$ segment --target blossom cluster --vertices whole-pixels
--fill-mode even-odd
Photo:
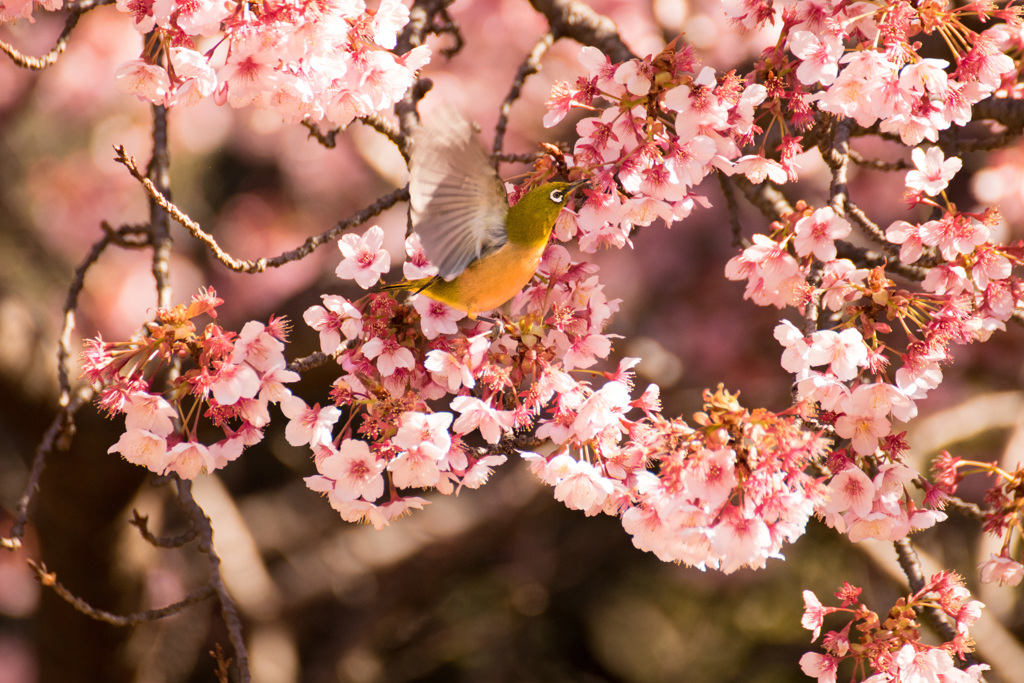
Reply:
[[[900,598],[883,619],[860,600],[861,588],[846,584],[834,594],[840,602],[840,607],[825,607],[809,589],[804,591],[805,610],[801,622],[803,627],[813,632],[812,642],[819,638],[826,617],[835,614],[848,615],[848,621],[841,629],[828,631],[823,639],[825,653],[808,652],[799,660],[803,672],[821,683],[836,683],[839,665],[847,661],[852,662],[858,674],[875,673],[861,679],[873,683],[931,681],[944,681],[950,683],[970,683],[980,681],[988,665],[975,664],[963,669],[955,668],[954,657],[963,661],[966,654],[974,650],[969,630],[979,617],[983,604],[971,598],[960,577],[951,572],[940,572],[930,577],[923,587],[909,596]],[[951,621],[956,631],[951,639],[938,645],[921,642],[921,612],[931,609]]]
[[[398,0],[382,0],[377,10],[368,9],[362,0],[323,3],[271,0],[262,3],[164,0],[117,0],[117,8],[130,16],[137,31],[151,36],[141,56],[122,65],[116,73],[118,87],[145,100],[165,106],[191,105],[212,95],[218,104],[274,110],[289,122],[325,120],[343,126],[355,119],[388,109],[404,95],[430,57],[430,48],[423,44],[402,55],[394,54],[398,33],[409,21],[409,9]]]
[[[346,520],[364,520],[381,527],[410,507],[420,507],[425,501],[400,490],[431,488],[447,494],[483,485],[494,467],[506,461],[513,430],[532,425],[533,418],[562,386],[576,386],[567,370],[590,367],[610,352],[610,341],[601,331],[619,302],[607,300],[592,267],[572,263],[563,247],[550,247],[539,269],[542,277],[511,302],[512,322],[464,321],[465,314],[419,294],[402,304],[388,293],[371,293],[354,302],[339,295],[323,295],[322,304],[308,309],[303,319],[320,334],[321,351],[334,357],[342,370],[331,391],[332,406],[307,409],[305,424],[319,423],[321,430],[293,428],[297,417],[289,414],[289,443],[310,446],[319,473],[306,479],[310,488],[323,493]],[[383,231],[374,225],[362,235],[348,235],[339,242],[342,257],[335,274],[369,290],[390,267],[390,257],[382,247]],[[415,234],[406,241],[405,276],[413,279],[433,273]],[[443,401],[450,410],[437,412],[431,406]],[[341,429],[332,429],[344,413],[346,417]],[[563,359],[556,367],[550,360]]]
[[[1018,494],[1024,484],[1024,464],[1018,463],[1013,471],[1002,470],[996,463],[965,460],[951,455],[945,450],[933,463],[935,486],[940,495],[953,495],[966,473],[977,473],[990,475],[996,480],[986,493],[985,531],[992,535],[1001,538],[1000,552],[991,554],[979,567],[980,580],[984,583],[995,583],[1012,586],[1019,585],[1024,577],[1024,564],[1010,556],[1010,548],[1020,539],[1018,535],[1024,523]]]
[[[1003,86],[1003,79],[1016,76],[1016,63],[1002,51],[1015,46],[1019,40],[1018,8],[971,4],[948,8],[945,3],[888,2],[881,4],[858,2],[826,5],[808,0],[788,4],[781,17],[783,39],[763,56],[757,72],[764,82],[776,83],[772,97],[786,101],[791,110],[815,105],[821,111],[852,119],[865,128],[878,123],[881,132],[896,134],[907,146],[916,146],[924,140],[937,141],[939,131],[971,121],[971,107]],[[747,28],[776,23],[780,18],[774,4],[763,0],[723,0],[722,7],[732,19]],[[954,69],[946,59],[922,56],[922,42],[913,38],[921,34],[940,36],[955,63]],[[1010,24],[996,24],[979,33],[969,27],[992,17],[1004,19]]]
[[[661,217],[668,225],[689,215],[696,206],[708,203],[692,189],[717,168],[730,173],[742,172],[753,178],[786,178],[786,168],[759,155],[741,155],[741,146],[759,129],[754,122],[755,107],[763,102],[768,92],[762,84],[747,84],[731,73],[719,80],[711,67],[699,68],[691,47],[670,45],[659,54],[617,65],[594,47],[583,47],[579,58],[587,73],[574,84],[558,83],[553,89],[544,124],[554,126],[573,109],[595,110],[599,99],[613,104],[576,123],[578,138],[568,162],[586,173],[591,181],[586,203],[578,212],[572,224],[555,233],[562,240],[577,238],[581,251],[592,252],[601,246],[624,247],[634,227],[648,225]]]
[[[709,392],[697,428],[661,416],[656,384],[633,398],[633,367],[638,359],[622,359],[615,371],[598,373],[588,369],[610,353],[611,339],[602,330],[619,303],[606,299],[593,265],[572,262],[563,246],[550,245],[533,282],[511,302],[508,319],[467,321],[463,314],[420,294],[401,304],[388,293],[372,293],[354,302],[338,295],[323,295],[323,304],[307,309],[304,320],[320,333],[321,351],[334,357],[343,370],[331,392],[334,405],[293,416],[286,434],[293,445],[309,444],[319,474],[306,479],[310,488],[325,494],[343,518],[381,525],[425,501],[402,490],[430,487],[446,494],[480,486],[493,468],[517,450],[565,506],[585,513],[617,515],[637,546],[667,560],[731,572],[743,566],[759,567],[801,535],[826,489],[803,469],[822,456],[828,442],[801,427],[799,416],[746,411],[728,391]],[[348,235],[339,244],[343,257],[335,274],[370,289],[391,265],[376,225],[360,236]],[[433,273],[414,233],[406,242],[405,276],[411,280]],[[519,440],[515,432],[528,430],[555,447],[542,453],[526,449],[534,439]]]
[[[191,303],[158,310],[154,321],[130,341],[111,343],[98,338],[90,341],[82,357],[83,376],[100,389],[98,404],[110,415],[125,414],[125,431],[109,451],[159,474],[174,473],[185,480],[219,469],[238,458],[244,449],[263,440],[263,428],[270,422],[269,405],[293,398],[285,384],[299,380],[299,374],[286,369],[283,352],[289,325],[282,319],[272,319],[268,325],[250,320],[238,335],[211,322],[199,331],[194,320],[203,314],[216,318],[216,307],[223,303],[211,288],[193,297]],[[210,444],[199,440],[218,428],[224,437]],[[191,360],[196,366],[182,371],[181,362]],[[165,391],[153,391],[154,383],[167,387]]]
[[[1013,83],[1018,64],[1002,51],[1020,45],[1018,9],[971,6],[941,9],[935,3],[843,3],[831,5],[802,1],[784,5],[781,37],[745,79],[699,66],[688,46],[616,65],[594,48],[580,50],[586,76],[553,87],[546,123],[552,126],[574,109],[598,112],[577,123],[578,141],[566,162],[591,177],[594,189],[570,226],[555,231],[559,239],[577,238],[582,250],[629,244],[630,230],[660,217],[669,225],[703,202],[691,189],[712,170],[745,176],[750,183],[783,183],[800,178],[801,136],[817,119],[815,109],[898,138],[912,149],[904,196],[910,206],[932,209],[930,221],[899,220],[882,230],[858,212],[855,222],[888,256],[921,281],[921,292],[898,286],[885,267],[863,268],[838,253],[855,228],[843,201],[815,208],[801,201],[725,266],[727,278],[747,282],[744,297],[760,305],[794,309],[800,315],[820,310],[826,323],[803,330],[785,320],[774,331],[784,350],[781,366],[795,376],[796,396],[814,410],[813,421],[837,440],[836,448],[817,464],[827,467],[827,501],[814,509],[827,523],[856,540],[869,537],[893,541],[945,519],[941,507],[956,487],[935,486],[904,462],[907,445],[895,425],[915,418],[919,402],[942,382],[942,364],[951,360],[951,345],[987,340],[1024,302],[1024,284],[1012,271],[1024,261],[1024,243],[997,244],[992,232],[1001,219],[995,209],[964,213],[949,201],[945,191],[964,163],[938,146],[918,147],[925,140],[937,142],[939,131],[970,121],[972,105]],[[1019,582],[1021,564],[1007,555],[1013,524],[1002,518],[989,527],[1005,531],[1003,552],[982,566],[987,581]],[[774,22],[778,5],[754,0],[722,3],[727,13],[748,28]],[[912,35],[942,35],[956,64],[921,55]],[[988,496],[1010,511],[1012,476],[1006,474]],[[1006,20],[979,33],[962,23],[972,13]],[[766,149],[767,131],[777,125],[783,133],[773,155]],[[922,502],[910,496],[912,487],[926,491]]]

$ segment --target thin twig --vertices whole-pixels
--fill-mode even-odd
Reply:
[[[850,137],[851,123],[849,119],[842,119],[833,127],[831,140],[826,143],[825,139],[819,145],[819,149],[823,158],[832,171],[832,176],[830,184],[830,199],[829,204],[836,214],[842,216],[846,214],[846,206],[848,195],[849,141]]]
[[[512,105],[521,95],[523,87],[527,78],[539,72],[541,67],[541,60],[554,41],[554,35],[550,32],[544,34],[537,42],[520,66],[510,89],[499,110],[499,116],[495,131],[495,137],[492,150],[494,155],[499,155],[502,151],[504,138]]]
[[[837,241],[836,244],[839,257],[848,259],[860,265],[868,267],[875,267],[880,266],[885,267],[887,271],[897,274],[909,280],[916,281],[922,281],[928,274],[928,269],[922,266],[905,264],[897,259],[891,259],[889,255],[853,245],[843,241]]]
[[[62,326],[58,339],[57,358],[58,362],[59,402],[60,409],[48,428],[34,455],[29,477],[17,507],[18,511],[9,537],[0,538],[0,546],[10,549],[18,549],[28,518],[28,510],[36,491],[49,454],[55,449],[66,450],[75,431],[74,416],[79,408],[92,399],[92,388],[83,387],[77,395],[73,395],[69,374],[71,336],[75,326],[75,312],[87,272],[109,246],[127,241],[127,235],[138,234],[138,227],[126,226],[115,232],[109,225],[102,224],[104,235],[92,245],[89,252],[75,269],[64,301]]]
[[[69,4],[69,13],[65,21],[65,25],[54,46],[49,52],[39,58],[25,55],[8,43],[0,40],[0,50],[10,56],[13,62],[18,66],[32,70],[41,70],[53,65],[66,49],[71,34],[83,14],[97,7],[110,4],[114,4],[115,0],[83,0],[79,2]]]
[[[857,165],[866,168],[883,171],[895,171],[906,170],[912,167],[906,161],[902,159],[892,162],[888,162],[877,159],[868,159],[852,148],[849,151],[850,160]]]
[[[171,202],[156,188],[151,180],[140,173],[134,159],[127,155],[123,146],[117,146],[115,160],[127,167],[133,177],[141,183],[151,198],[169,213],[170,217],[180,224],[208,248],[214,257],[230,269],[237,272],[252,273],[262,272],[269,268],[276,268],[292,262],[300,260],[322,245],[333,242],[342,233],[363,223],[400,202],[408,200],[408,187],[399,188],[382,197],[365,209],[342,221],[323,233],[306,239],[302,246],[272,258],[262,258],[254,261],[237,259],[223,250],[213,236],[203,230],[201,226]]]
[[[775,186],[767,181],[758,185],[753,184],[743,176],[737,175],[732,177],[733,184],[743,192],[748,201],[758,209],[769,221],[780,220],[786,216],[793,213],[794,209],[780,190]]]
[[[133,510],[133,519],[128,522],[137,527],[143,538],[153,546],[164,548],[178,548],[193,540],[198,536],[198,532],[194,527],[183,533],[174,537],[162,537],[154,534],[148,530],[148,516],[141,515],[137,510]]]
[[[125,615],[119,615],[93,607],[83,599],[75,595],[58,581],[55,573],[48,572],[45,564],[28,560],[28,564],[32,567],[43,586],[52,588],[55,593],[75,608],[75,610],[95,620],[117,626],[130,626],[153,621],[182,612],[186,608],[203,601],[214,595],[213,587],[209,585],[201,586],[191,591],[183,600],[164,607]]]
[[[191,482],[187,480],[178,480],[179,499],[192,520],[193,527],[197,529],[200,538],[199,549],[207,555],[210,575],[208,584],[216,595],[221,605],[221,614],[227,628],[230,640],[235,651],[240,683],[249,683],[248,655],[242,632],[242,628],[236,604],[225,586],[220,570],[221,560],[213,544],[213,528],[209,518],[193,497],[191,490]]]
[[[410,139],[405,135],[393,124],[385,118],[375,115],[370,115],[361,117],[356,120],[372,128],[386,137],[397,147],[404,160],[408,163],[410,151]]]
[[[304,120],[300,123],[309,130],[309,136],[317,140],[320,144],[326,148],[331,149],[335,148],[337,143],[337,135],[341,132],[341,128],[334,127],[325,133],[320,130],[317,124],[308,120]]]
[[[883,229],[870,219],[858,205],[847,199],[846,206],[846,215],[861,227],[866,233],[888,253],[894,257],[897,251],[892,244],[886,239]]]
[[[45,468],[46,458],[56,449],[65,450],[74,431],[73,417],[78,410],[92,398],[92,389],[87,387],[69,399],[67,406],[60,409],[48,428],[36,450],[28,480],[23,493],[18,502],[16,516],[8,537],[0,537],[0,546],[10,550],[20,549],[28,518],[28,509],[35,494],[38,490],[40,479]]]
[[[287,369],[294,372],[301,373],[324,365],[333,357],[318,351],[302,358],[295,359],[287,365]]]
[[[719,184],[726,202],[726,207],[732,232],[732,247],[739,249],[743,249],[750,246],[750,241],[742,235],[742,227],[739,220],[739,212],[738,205],[730,178],[725,173],[718,171],[717,173]]]
[[[954,496],[945,500],[944,505],[944,509],[952,509],[975,521],[981,522],[985,521],[986,517],[985,512],[977,504],[968,502],[960,498]]]

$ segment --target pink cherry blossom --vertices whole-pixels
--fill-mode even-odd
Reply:
[[[413,369],[416,364],[415,358],[409,348],[400,345],[392,338],[384,339],[372,338],[362,346],[362,355],[370,360],[377,359],[376,365],[378,370],[383,377],[388,377],[394,374],[398,369]]]
[[[842,438],[851,439],[853,448],[859,455],[872,455],[878,447],[878,439],[889,434],[891,426],[889,421],[884,417],[870,413],[864,414],[845,414],[840,416],[835,423],[836,434]]]
[[[983,583],[997,583],[1001,585],[1018,586],[1024,578],[1024,566],[1018,561],[1002,555],[991,554],[989,559],[979,565],[980,573],[980,578]]]
[[[182,80],[174,85],[168,97],[168,106],[191,106],[212,95],[217,86],[217,75],[206,57],[197,51],[183,47],[173,47],[169,52],[170,60],[176,76]]]
[[[215,469],[214,459],[208,448],[204,444],[193,441],[185,441],[177,444],[167,452],[165,468],[164,472],[175,472],[180,478],[189,480],[193,479],[203,472],[209,473]]]
[[[342,296],[324,294],[321,298],[325,306],[312,306],[304,312],[303,318],[310,327],[319,332],[321,351],[329,355],[334,353],[341,344],[342,335],[347,340],[356,340],[362,331],[362,313]]]
[[[235,404],[240,398],[253,398],[259,392],[260,382],[257,372],[248,364],[235,365],[230,363],[225,363],[218,370],[211,388],[212,393],[218,404],[227,406]]]
[[[847,328],[838,333],[831,330],[821,330],[812,334],[810,348],[807,355],[809,364],[813,366],[827,364],[838,379],[845,381],[853,379],[857,374],[860,367],[865,365],[867,361],[867,348],[859,331],[853,328]]]
[[[452,425],[453,417],[451,413],[441,412],[428,414],[412,411],[403,413],[399,420],[399,430],[392,439],[392,443],[397,447],[404,450],[421,450],[435,460],[440,460],[447,455],[451,447],[451,438],[447,429]]]
[[[431,277],[437,274],[437,267],[431,264],[422,248],[419,233],[413,232],[405,239],[405,249],[407,257],[403,265],[403,275],[406,279],[411,280],[420,279],[426,277]]]
[[[826,262],[836,259],[837,251],[834,241],[838,239],[844,239],[850,234],[852,227],[848,221],[836,215],[832,207],[824,207],[814,211],[810,216],[806,216],[797,221],[794,227],[795,236],[794,241],[794,246],[798,255],[806,256],[812,253],[819,261]]]
[[[822,302],[825,307],[833,311],[839,311],[848,304],[862,297],[863,291],[859,286],[863,285],[868,276],[868,270],[863,268],[856,268],[849,259],[835,259],[825,263],[822,276],[821,289],[823,291]]]
[[[483,457],[477,460],[464,474],[460,482],[460,488],[476,489],[486,483],[493,472],[493,468],[505,463],[508,457],[501,455],[491,454]]]
[[[824,510],[831,513],[843,512],[847,510],[851,510],[861,517],[870,513],[875,495],[875,486],[871,479],[859,468],[851,466],[836,475],[829,484],[830,499]]]
[[[758,568],[764,566],[772,542],[770,530],[762,518],[755,515],[745,515],[735,508],[726,508],[723,513],[723,520],[713,528],[711,539],[714,550],[722,559],[719,569],[725,574],[729,574],[744,566]]]
[[[125,460],[134,464],[143,466],[154,472],[162,474],[166,469],[168,448],[166,441],[163,437],[149,431],[141,429],[129,429],[121,435],[117,443],[108,449],[107,453],[120,453]]]
[[[826,86],[831,84],[838,74],[838,59],[843,53],[843,45],[841,40],[834,35],[828,34],[817,35],[809,31],[799,30],[789,34],[788,40],[789,48],[793,55],[802,60],[797,69],[796,74],[801,83],[808,85],[819,83]]]
[[[966,216],[960,215],[948,215],[939,220],[928,221],[920,226],[919,232],[923,244],[938,247],[944,259],[951,262],[960,254],[967,254],[973,252],[975,247],[985,243],[990,238],[990,232],[987,226]]]
[[[145,430],[161,437],[167,437],[173,430],[173,420],[178,417],[177,412],[174,407],[161,396],[141,392],[137,392],[130,395],[124,407],[126,430]]]
[[[365,441],[351,439],[344,439],[337,451],[332,450],[328,456],[317,463],[317,468],[321,477],[331,480],[330,497],[348,501],[361,498],[367,501],[375,501],[384,494],[384,481],[381,475],[386,463],[374,455]],[[314,478],[308,476],[307,481]]]
[[[343,258],[337,267],[335,273],[340,279],[354,279],[358,285],[367,290],[378,282],[381,274],[387,273],[390,269],[391,261],[390,253],[382,247],[384,235],[380,226],[371,226],[363,236],[347,234],[338,242]]]
[[[801,621],[801,625],[806,629],[812,631],[812,643],[819,637],[825,615],[832,611],[825,608],[812,591],[808,590],[804,590],[802,594],[804,601],[804,611]]]
[[[513,412],[495,409],[489,403],[475,397],[467,396],[458,396],[451,401],[451,409],[461,414],[452,425],[453,430],[459,434],[467,434],[475,429],[479,429],[483,437],[488,443],[495,444],[500,440],[503,433],[511,429],[513,424]]]
[[[285,364],[284,353],[285,344],[268,332],[266,326],[260,321],[249,321],[243,327],[235,343],[231,358],[231,363],[239,364],[244,362],[259,371],[263,371],[272,366]]]
[[[285,430],[286,441],[293,446],[327,444],[332,441],[331,431],[341,414],[340,410],[332,405],[320,408],[319,403],[310,408],[300,397],[290,395],[280,402],[281,412],[290,419]]]
[[[932,146],[925,152],[921,147],[916,147],[912,152],[912,157],[916,170],[909,171],[906,176],[906,185],[909,189],[935,196],[947,187],[949,181],[962,168],[962,160],[956,157],[945,159],[942,150],[936,146]]]
[[[946,264],[941,264],[929,270],[921,285],[923,289],[939,295],[946,295],[955,296],[972,290],[971,283],[964,268],[958,265],[954,266]]]
[[[886,229],[886,238],[889,242],[901,245],[899,258],[902,263],[909,264],[916,262],[923,255],[923,243],[921,239],[919,226],[900,220],[896,220]]]
[[[428,339],[434,339],[442,334],[454,334],[458,332],[458,321],[466,317],[466,313],[453,308],[444,303],[425,296],[418,296],[413,301],[413,306],[420,315],[420,321],[424,336]]]
[[[134,95],[141,100],[160,105],[164,104],[171,86],[170,80],[165,68],[151,64],[142,59],[136,59],[125,63],[115,72],[115,79],[118,89],[125,93]]]
[[[563,502],[571,509],[582,510],[588,516],[593,516],[601,511],[605,501],[612,492],[614,487],[611,481],[606,477],[591,463],[568,458],[573,464],[564,472],[555,485],[554,494],[556,499]]]

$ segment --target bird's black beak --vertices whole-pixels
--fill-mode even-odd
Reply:
[[[570,194],[574,192],[581,187],[589,187],[590,180],[585,178],[585,179],[578,180],[570,183],[566,191]]]

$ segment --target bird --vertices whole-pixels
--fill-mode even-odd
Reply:
[[[396,282],[382,286],[383,290],[408,290],[444,303],[476,319],[479,314],[502,306],[524,288],[536,272],[558,215],[578,188],[586,184],[587,180],[547,182],[529,191],[512,208],[491,160],[470,123],[454,110],[444,110],[414,131],[409,166],[410,221],[426,256],[439,269],[436,276]]]

